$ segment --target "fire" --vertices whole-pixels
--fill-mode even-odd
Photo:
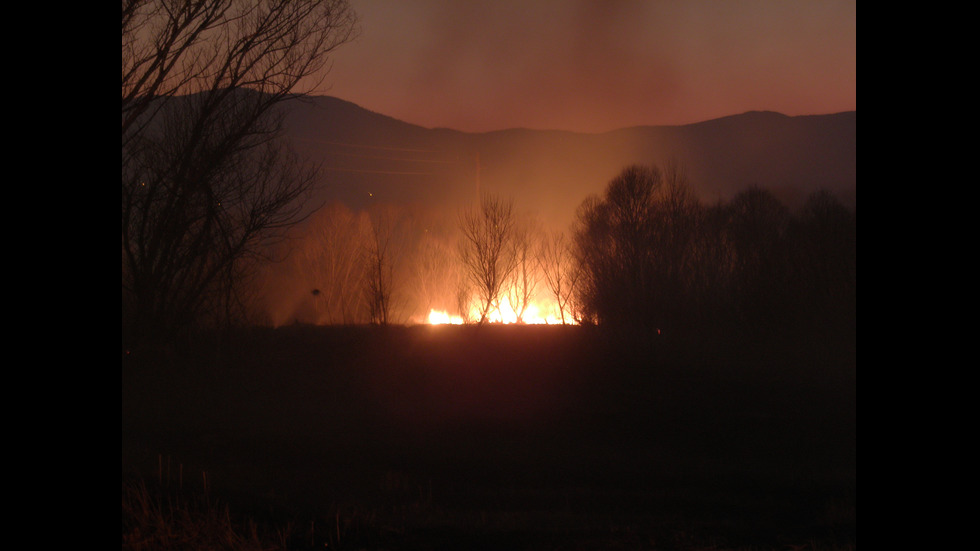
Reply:
[[[526,324],[562,324],[562,319],[556,305],[544,302],[531,302],[525,309],[522,322]],[[488,322],[493,323],[513,324],[518,322],[518,315],[506,296],[501,301],[499,308],[494,308],[488,315]],[[462,317],[450,315],[447,311],[431,309],[428,316],[428,324],[464,324],[467,320]],[[468,320],[479,320],[480,316],[479,307],[474,305],[469,313]],[[566,312],[565,323],[571,324],[576,322]]]
[[[443,324],[452,324],[456,325],[463,324],[464,320],[460,317],[456,316],[452,316],[445,311],[439,311],[432,309],[428,316],[428,324],[436,325]]]

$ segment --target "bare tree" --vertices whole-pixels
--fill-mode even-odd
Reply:
[[[804,262],[812,272],[804,275],[807,280],[820,283],[828,290],[832,289],[853,295],[856,291],[856,212],[849,209],[836,197],[826,190],[819,190],[808,197],[799,214],[796,232],[798,246],[806,254],[808,262]]]
[[[371,322],[380,325],[388,325],[392,320],[396,265],[406,244],[399,237],[406,228],[400,228],[398,213],[394,207],[380,207],[372,209],[368,216],[370,226],[366,252],[366,301]]]
[[[354,16],[345,0],[122,0],[122,236],[124,317],[139,337],[152,334],[163,339],[208,316],[219,316],[233,299],[236,282],[277,236],[304,216],[302,199],[314,188],[317,176],[277,140],[281,126],[280,106],[288,99],[300,97],[300,84],[317,85],[309,77],[321,75],[331,51],[353,37]]]
[[[457,272],[456,276],[454,296],[455,302],[455,309],[459,316],[466,324],[480,319],[474,319],[474,310],[482,310],[481,306],[474,299],[468,276],[464,273]]]
[[[780,323],[782,306],[786,303],[787,279],[791,276],[787,272],[787,234],[792,218],[790,211],[769,190],[753,186],[735,195],[729,205],[727,231],[732,244],[736,263],[735,282],[737,295],[742,303],[740,307],[742,314],[756,323]]]
[[[329,53],[354,37],[355,15],[345,0],[270,0],[262,2],[251,0],[122,0],[122,134],[124,147],[151,124],[159,107],[156,99],[181,94],[248,88],[270,95],[269,106],[293,94],[298,84],[311,76],[322,80]],[[306,88],[315,87],[320,81],[307,83]]]
[[[456,281],[458,277],[454,254],[454,242],[444,236],[424,228],[412,259],[412,290],[416,306],[423,314],[427,314],[438,305],[440,310],[447,310],[458,305],[448,300],[448,297],[454,297],[456,290]]]
[[[512,200],[505,201],[491,194],[487,194],[482,197],[478,208],[464,211],[458,219],[463,237],[460,247],[460,258],[469,288],[474,289],[479,298],[480,319],[478,323],[485,323],[489,315],[495,308],[499,310],[502,288],[514,269],[514,259],[511,248],[515,227],[515,218]]]
[[[730,220],[728,207],[724,202],[720,201],[714,205],[703,207],[697,217],[696,234],[689,249],[688,258],[683,276],[687,300],[683,306],[692,324],[706,329],[730,319],[733,311],[735,294],[736,255],[726,228]]]
[[[562,324],[566,324],[573,313],[573,300],[579,271],[575,265],[571,245],[563,232],[558,232],[549,236],[541,245],[540,259],[546,283],[557,305]]]
[[[508,284],[508,300],[515,314],[517,323],[524,323],[524,314],[534,298],[539,278],[539,260],[537,256],[539,236],[535,222],[528,220],[515,225],[512,242],[513,268]]]
[[[370,232],[369,223],[365,216],[353,213],[342,204],[335,203],[322,208],[309,221],[309,228],[300,244],[300,253],[294,257],[300,271],[304,276],[308,285],[320,291],[317,296],[323,307],[318,309],[315,324],[355,323],[362,317],[360,291],[366,278],[363,251],[369,248],[368,236]]]

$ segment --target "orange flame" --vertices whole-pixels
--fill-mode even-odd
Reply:
[[[539,300],[528,303],[521,321],[526,324],[562,324],[562,319],[557,307],[552,301]],[[493,323],[513,324],[518,322],[518,315],[506,296],[501,300],[499,308],[492,309],[488,316],[488,322]],[[463,317],[451,315],[445,310],[431,309],[428,315],[427,324],[462,324],[467,322]],[[478,306],[472,306],[468,319],[477,321],[480,317],[480,312]],[[574,320],[566,312],[565,323],[574,324]]]

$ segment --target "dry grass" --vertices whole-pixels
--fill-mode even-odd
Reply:
[[[270,551],[287,548],[288,531],[278,530],[274,536],[261,535],[257,523],[247,519],[235,519],[227,506],[213,501],[206,495],[194,494],[137,479],[122,482],[122,549],[136,551],[187,549],[207,551],[211,550]]]
[[[711,341],[708,345],[626,336],[612,337],[570,328],[454,327],[389,329],[296,327],[248,333],[217,355],[203,351],[161,371],[123,369],[123,549],[342,549],[633,549],[680,550],[705,549],[841,551],[855,548],[855,397],[853,348],[834,341],[735,343]],[[170,454],[195,467],[173,468],[159,454]],[[132,471],[152,474],[129,480]]]

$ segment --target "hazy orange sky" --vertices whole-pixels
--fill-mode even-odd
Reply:
[[[856,110],[856,1],[816,0],[676,0],[350,0],[359,17],[359,38],[336,51],[325,85],[314,93],[340,97],[372,110],[427,127],[448,127],[471,132],[517,127],[599,132],[627,126],[685,124],[753,110],[774,110],[790,115],[819,114]]]

